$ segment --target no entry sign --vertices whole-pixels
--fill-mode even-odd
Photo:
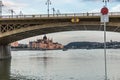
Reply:
[[[109,17],[108,13],[109,11],[107,7],[103,7],[101,10],[101,22],[109,22]]]
[[[107,7],[103,7],[101,10],[102,15],[104,15],[108,14],[108,8]]]

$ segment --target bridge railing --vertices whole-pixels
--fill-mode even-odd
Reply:
[[[71,14],[67,13],[65,14],[50,14],[49,13],[49,17],[73,17],[86,16],[99,16],[102,14],[98,13],[69,13]],[[0,18],[45,18],[46,17],[47,19],[48,15],[48,14],[39,14],[35,15],[4,15]],[[120,12],[109,12],[110,17],[111,16],[115,15],[113,16],[118,16],[119,15],[120,17]]]

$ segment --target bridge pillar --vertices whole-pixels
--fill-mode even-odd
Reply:
[[[0,45],[0,60],[3,59],[10,59],[11,58],[11,54],[10,47],[9,45]]]
[[[10,71],[11,67],[11,59],[7,60],[0,60],[0,80],[13,80],[11,79],[10,78],[10,73],[11,69]]]

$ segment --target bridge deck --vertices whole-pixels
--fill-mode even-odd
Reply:
[[[96,17],[101,15],[101,13],[66,13],[64,14],[49,14],[49,18],[62,18],[75,17],[85,17],[83,18],[88,17],[86,18],[91,17],[95,17],[96,15]],[[47,18],[48,20],[48,14],[35,14],[31,15],[3,15],[0,19],[0,20],[3,19],[1,20],[5,19],[9,19],[9,20],[14,18],[15,19],[19,19],[23,18],[21,19],[35,18],[39,18],[46,19]],[[120,16],[120,12],[109,12],[109,16],[115,17],[119,17]]]

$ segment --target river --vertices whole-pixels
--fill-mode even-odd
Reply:
[[[13,51],[11,52],[12,56],[12,59],[10,60],[4,60],[0,61],[0,80],[104,80],[104,50],[100,49],[88,49],[90,50],[82,49],[75,49],[73,50],[69,50],[65,51],[59,50],[39,51]],[[120,80],[120,50],[118,49],[108,49],[107,52],[107,66],[108,78],[111,80]]]

